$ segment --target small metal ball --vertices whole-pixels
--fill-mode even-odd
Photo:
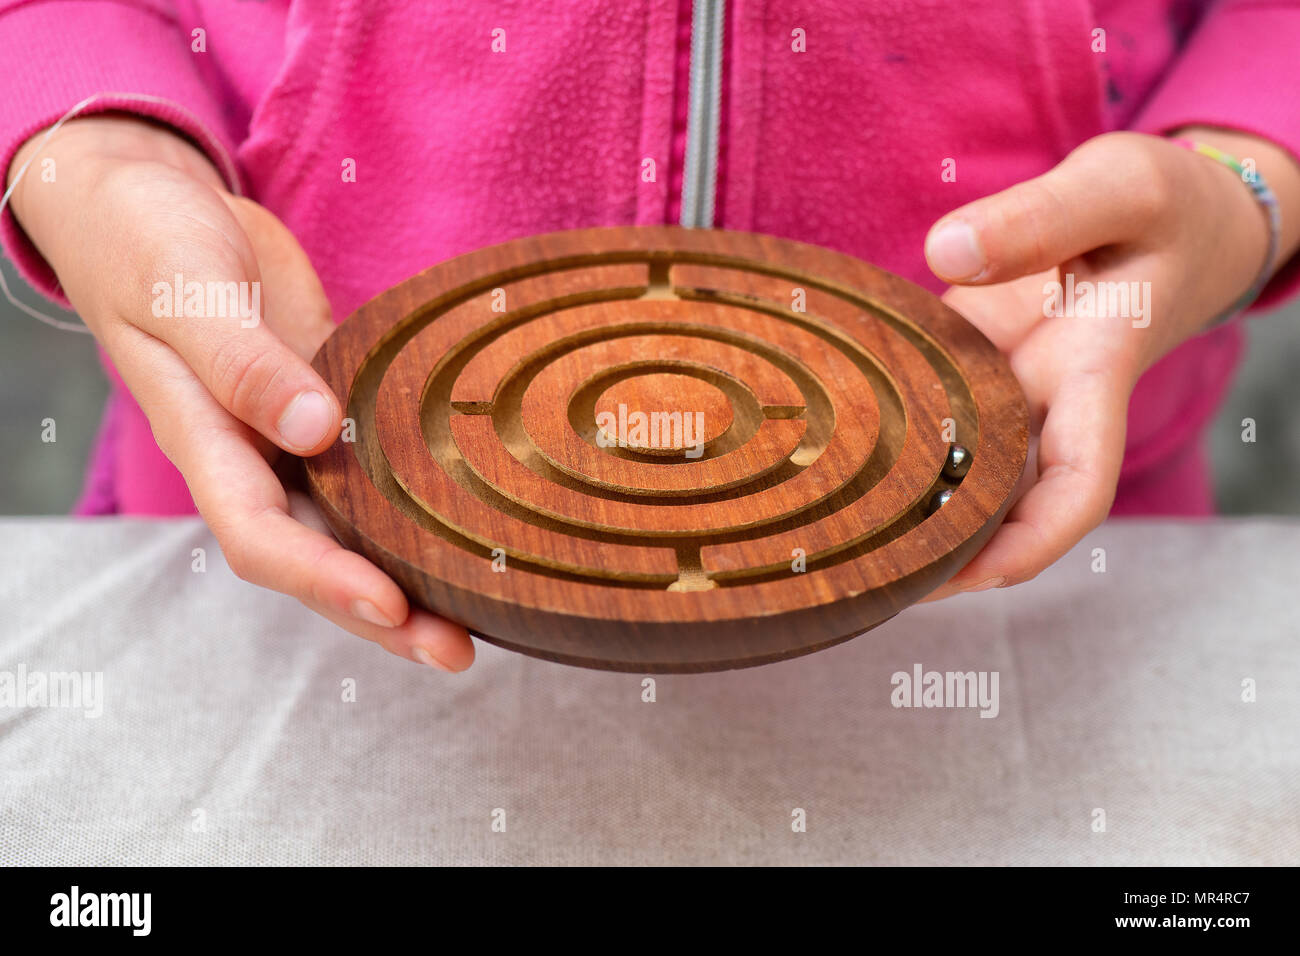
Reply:
[[[961,480],[968,472],[972,462],[972,456],[969,450],[960,444],[951,444],[949,450],[947,459],[943,468],[943,474],[951,480]]]
[[[945,488],[937,493],[931,500],[928,509],[928,513],[932,515],[948,502],[955,493],[955,489],[949,488]]]

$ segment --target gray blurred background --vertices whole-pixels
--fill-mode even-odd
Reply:
[[[61,331],[41,323],[0,300],[0,514],[21,515],[68,513],[79,495],[86,462],[108,389],[91,336]],[[1220,510],[1232,514],[1300,514],[1300,308],[1299,304],[1248,321],[1248,350],[1232,391],[1212,428],[1211,445]],[[22,301],[53,315],[56,311],[22,281],[8,261],[0,260],[9,289]],[[1258,423],[1255,444],[1241,442],[1241,419],[1252,418]],[[42,443],[42,419],[55,419],[57,441]]]

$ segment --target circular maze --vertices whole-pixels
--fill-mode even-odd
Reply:
[[[312,493],[341,541],[380,564],[418,603],[467,625],[482,638],[532,655],[592,667],[649,672],[710,670],[756,664],[817,650],[873,627],[940,585],[974,555],[1000,521],[1025,461],[1028,418],[1019,386],[996,349],[975,329],[920,287],[846,255],[773,237],[670,227],[623,227],[555,233],[484,249],[434,267],[378,296],[341,325],[314,360],[356,426],[307,466]]]

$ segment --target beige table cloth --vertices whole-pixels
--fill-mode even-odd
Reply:
[[[1108,523],[1029,585],[915,607],[874,631],[820,654],[761,668],[707,675],[658,676],[649,703],[642,675],[586,671],[534,660],[480,643],[478,663],[463,675],[445,675],[395,658],[315,617],[294,601],[236,580],[200,521],[0,519],[0,683],[75,672],[89,675],[79,694],[0,704],[0,864],[1296,864],[1300,854],[1300,523],[1282,520]],[[898,708],[894,674],[924,671],[998,674],[997,716],[981,718],[979,707]],[[197,548],[206,550],[206,572],[192,570]],[[1099,574],[1094,549],[1104,549],[1106,571]]]

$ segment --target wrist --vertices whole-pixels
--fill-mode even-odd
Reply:
[[[221,175],[203,153],[182,136],[161,125],[131,115],[110,113],[73,118],[62,125],[46,140],[48,130],[42,129],[22,144],[13,156],[6,174],[6,188],[12,186],[26,163],[33,162],[14,189],[9,203],[15,219],[29,231],[46,207],[79,192],[80,187],[89,187],[107,167],[126,162],[154,162],[177,168],[217,189],[226,189]],[[54,160],[55,182],[70,185],[71,189],[42,189],[41,164],[47,159]]]
[[[1246,133],[1209,126],[1189,126],[1170,132],[1169,136],[1187,139],[1212,146],[1241,160],[1250,160],[1277,197],[1282,216],[1278,260],[1279,267],[1300,249],[1300,161],[1283,147],[1265,138]]]
[[[1215,243],[1216,271],[1228,278],[1227,287],[1236,295],[1226,301],[1209,303],[1218,307],[1205,322],[1211,326],[1240,314],[1256,300],[1272,277],[1300,248],[1300,165],[1283,147],[1257,136],[1210,127],[1186,127],[1170,134],[1174,141],[1210,162],[1199,165],[1203,177],[1208,166],[1223,199],[1212,200],[1204,219]],[[1249,281],[1241,281],[1243,257]],[[1214,215],[1216,205],[1221,213]]]

